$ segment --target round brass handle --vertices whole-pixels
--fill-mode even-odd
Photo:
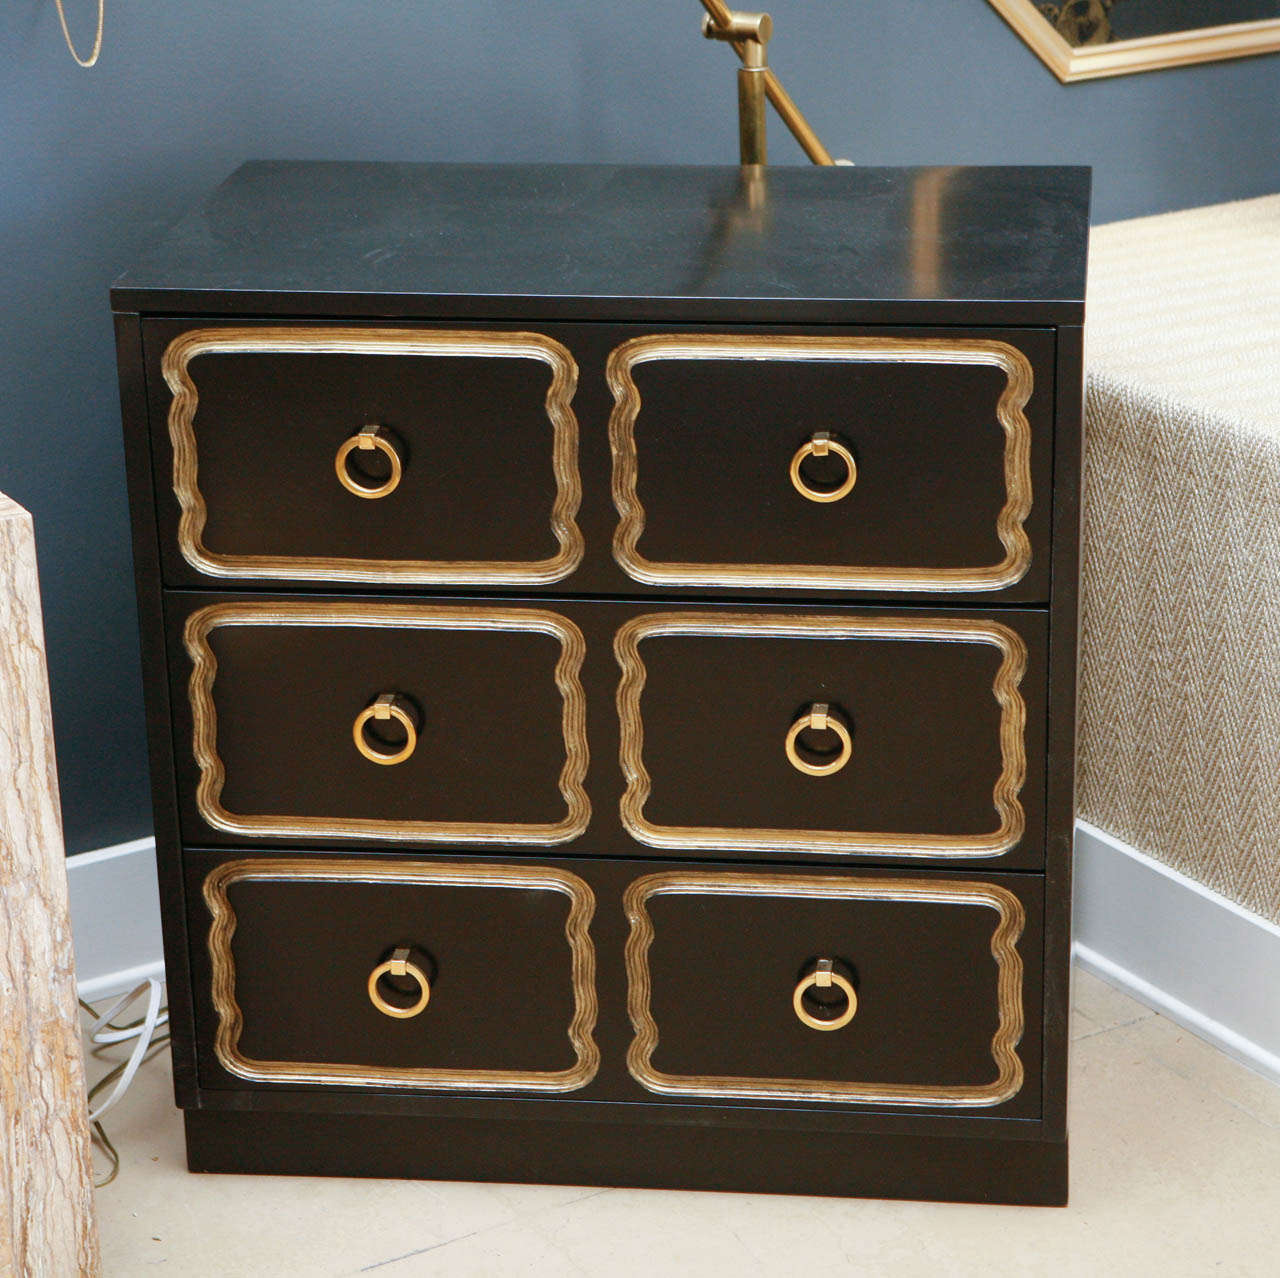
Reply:
[[[428,1004],[431,992],[429,980],[422,968],[410,961],[408,948],[400,948],[393,951],[391,958],[375,967],[369,976],[367,985],[368,995],[375,1008],[387,1016],[402,1019],[414,1017],[421,1013]],[[412,978],[420,988],[416,1002],[406,1007],[399,1007],[389,1002],[378,989],[379,980],[385,975]]]
[[[825,431],[820,431],[798,449],[791,459],[789,471],[791,481],[797,492],[810,501],[822,503],[836,502],[846,496],[855,485],[857,476],[856,462],[850,450]],[[809,457],[825,457],[833,453],[843,460],[847,472],[844,480],[838,487],[828,490],[816,489],[806,482],[801,473],[801,465]]]
[[[785,752],[790,763],[801,772],[814,776],[828,776],[838,772],[847,764],[852,755],[852,740],[850,732],[841,718],[826,703],[815,703],[791,725],[785,740]],[[810,728],[817,730],[831,730],[840,740],[840,749],[833,759],[822,763],[813,763],[801,757],[797,745],[800,732]]]
[[[857,995],[852,983],[840,973],[834,970],[833,959],[822,959],[817,962],[815,969],[803,977],[796,986],[793,997],[793,1008],[798,1019],[809,1028],[822,1031],[832,1031],[842,1028],[852,1020],[857,1010]],[[804,996],[810,988],[830,988],[834,986],[844,994],[847,1004],[843,1012],[834,1018],[826,1019],[813,1015],[804,1004]]]
[[[395,694],[382,694],[356,717],[353,726],[353,737],[356,747],[365,758],[375,763],[388,766],[398,764],[409,758],[415,750],[418,738],[416,719],[411,703]],[[366,725],[371,721],[387,722],[393,720],[398,722],[406,733],[405,743],[397,748],[380,749],[377,745],[371,743],[365,732]]]
[[[339,448],[335,457],[335,469],[338,480],[344,488],[358,497],[373,499],[384,497],[394,491],[400,482],[403,472],[402,462],[398,449],[380,425],[371,424],[365,426],[359,433],[346,440]],[[349,456],[356,450],[367,452],[380,450],[390,462],[390,473],[387,479],[380,483],[363,482],[353,474],[349,462]]]

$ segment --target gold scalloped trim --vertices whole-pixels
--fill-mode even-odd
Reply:
[[[1010,344],[994,340],[691,334],[638,336],[613,349],[607,363],[607,379],[616,403],[609,422],[613,460],[612,496],[620,517],[612,545],[616,561],[631,579],[650,585],[798,589],[925,591],[993,591],[1008,588],[1024,577],[1032,562],[1032,550],[1024,525],[1032,506],[1031,428],[1023,410],[1033,390],[1033,372],[1026,356]],[[996,533],[1006,553],[1000,563],[970,568],[825,566],[798,564],[721,564],[652,562],[638,550],[647,515],[637,492],[638,466],[635,426],[642,402],[631,372],[640,363],[666,359],[723,359],[896,363],[994,366],[1003,372],[1007,381],[996,407],[996,417],[1005,435],[1004,472],[1007,499],[996,519]]]
[[[563,344],[537,333],[349,327],[252,326],[188,330],[169,344],[162,359],[162,374],[173,395],[168,421],[173,453],[173,488],[181,507],[177,538],[182,556],[195,570],[213,577],[432,585],[546,585],[566,578],[579,566],[584,554],[584,538],[575,521],[582,495],[578,466],[578,425],[571,406],[578,379],[577,364]],[[546,412],[553,428],[552,466],[557,488],[549,523],[560,549],[553,558],[535,561],[424,561],[222,554],[211,550],[202,542],[208,511],[198,483],[198,451],[194,425],[199,396],[188,366],[197,356],[222,353],[372,354],[394,356],[454,356],[537,359],[552,368],[552,380],[545,397]]]
[[[628,1072],[647,1090],[661,1095],[829,1103],[884,1103],[906,1106],[990,1107],[1011,1099],[1023,1086],[1024,1069],[1016,1049],[1025,1028],[1022,1000],[1023,967],[1016,945],[1026,922],[1021,900],[1006,889],[990,883],[970,881],[733,873],[722,871],[665,871],[633,881],[625,892],[624,908],[631,927],[625,951],[628,986],[628,1011],[635,1034],[627,1055]],[[991,952],[998,966],[996,994],[999,1022],[990,1047],[997,1075],[991,1083],[976,1085],[885,1084],[842,1081],[668,1074],[654,1068],[651,1061],[660,1037],[651,1009],[651,982],[647,956],[655,933],[645,902],[663,894],[725,895],[921,902],[994,909],[999,919],[991,938]]]
[[[1026,776],[1025,730],[1026,707],[1019,690],[1026,669],[1027,651],[1021,636],[1000,622],[976,619],[810,616],[676,612],[641,615],[624,624],[615,635],[614,650],[622,674],[616,697],[620,726],[620,762],[627,785],[619,806],[622,825],[639,841],[653,847],[677,849],[721,849],[960,858],[995,857],[1013,849],[1025,833],[1025,814],[1018,797]],[[1000,825],[992,832],[978,835],[908,834],[857,831],[768,829],[657,825],[645,818],[643,809],[651,791],[651,779],[643,760],[644,731],[640,701],[647,673],[638,648],[643,639],[662,635],[725,636],[758,638],[905,640],[987,644],[996,647],[1003,656],[991,690],[1001,710],[1000,735],[1002,769],[993,786],[993,803]]]
[[[592,809],[584,785],[589,760],[584,693],[579,677],[587,645],[576,624],[557,614],[537,609],[430,605],[278,601],[228,602],[207,606],[188,616],[183,640],[192,662],[189,690],[193,719],[193,751],[200,773],[195,802],[201,816],[213,829],[248,837],[373,838],[387,841],[493,843],[554,845],[574,840],[586,830]],[[543,633],[558,640],[562,649],[553,674],[563,702],[562,728],[567,754],[558,785],[567,807],[565,818],[555,823],[487,823],[233,814],[220,803],[226,770],[217,749],[217,717],[212,692],[218,665],[207,638],[215,628],[240,625],[385,627]]]
[[[546,1093],[570,1092],[586,1086],[597,1074],[601,1054],[593,1038],[598,1008],[595,981],[595,952],[588,930],[596,902],[590,887],[576,875],[554,868],[477,864],[384,863],[375,865],[366,861],[307,858],[226,861],[204,880],[203,895],[213,919],[207,942],[212,966],[212,999],[218,1022],[214,1045],[215,1057],[226,1071],[252,1082],[482,1091],[507,1090]],[[354,882],[423,885],[458,885],[530,891],[554,891],[569,897],[570,907],[564,930],[571,952],[575,1011],[567,1033],[577,1061],[564,1071],[479,1070],[381,1067],[325,1063],[254,1060],[238,1050],[244,1020],[235,996],[236,974],[231,945],[237,921],[226,892],[233,883],[246,882]],[[367,972],[355,976],[362,985]]]

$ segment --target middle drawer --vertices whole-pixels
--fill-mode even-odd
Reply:
[[[620,602],[557,601],[542,608],[503,602],[203,596],[175,592],[168,597],[177,771],[184,839],[195,846],[261,840],[284,846],[361,843],[554,846],[617,854],[619,838],[672,855],[731,853],[736,859],[934,861],[1035,868],[1043,864],[1046,616],[1038,611],[966,612],[853,608],[655,608]]]

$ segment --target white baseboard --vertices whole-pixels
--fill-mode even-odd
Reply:
[[[1085,822],[1076,823],[1074,954],[1077,963],[1273,1080],[1280,1082],[1280,928]],[[82,997],[90,1001],[126,992],[147,977],[164,975],[153,839],[148,838],[70,857],[67,863],[79,985]]]
[[[1076,827],[1073,951],[1077,963],[1269,1078],[1280,1083],[1280,927],[1134,849],[1083,820]]]
[[[146,838],[68,857],[67,869],[79,995],[90,1002],[127,992],[149,976],[163,979],[164,969],[154,839]]]

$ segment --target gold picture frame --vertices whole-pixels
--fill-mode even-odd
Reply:
[[[1139,38],[1072,44],[1052,23],[1035,0],[989,0],[992,5],[1063,83],[1181,66],[1280,51],[1280,17],[1219,25],[1207,25]],[[1101,10],[1111,7],[1105,0],[1095,0]]]

